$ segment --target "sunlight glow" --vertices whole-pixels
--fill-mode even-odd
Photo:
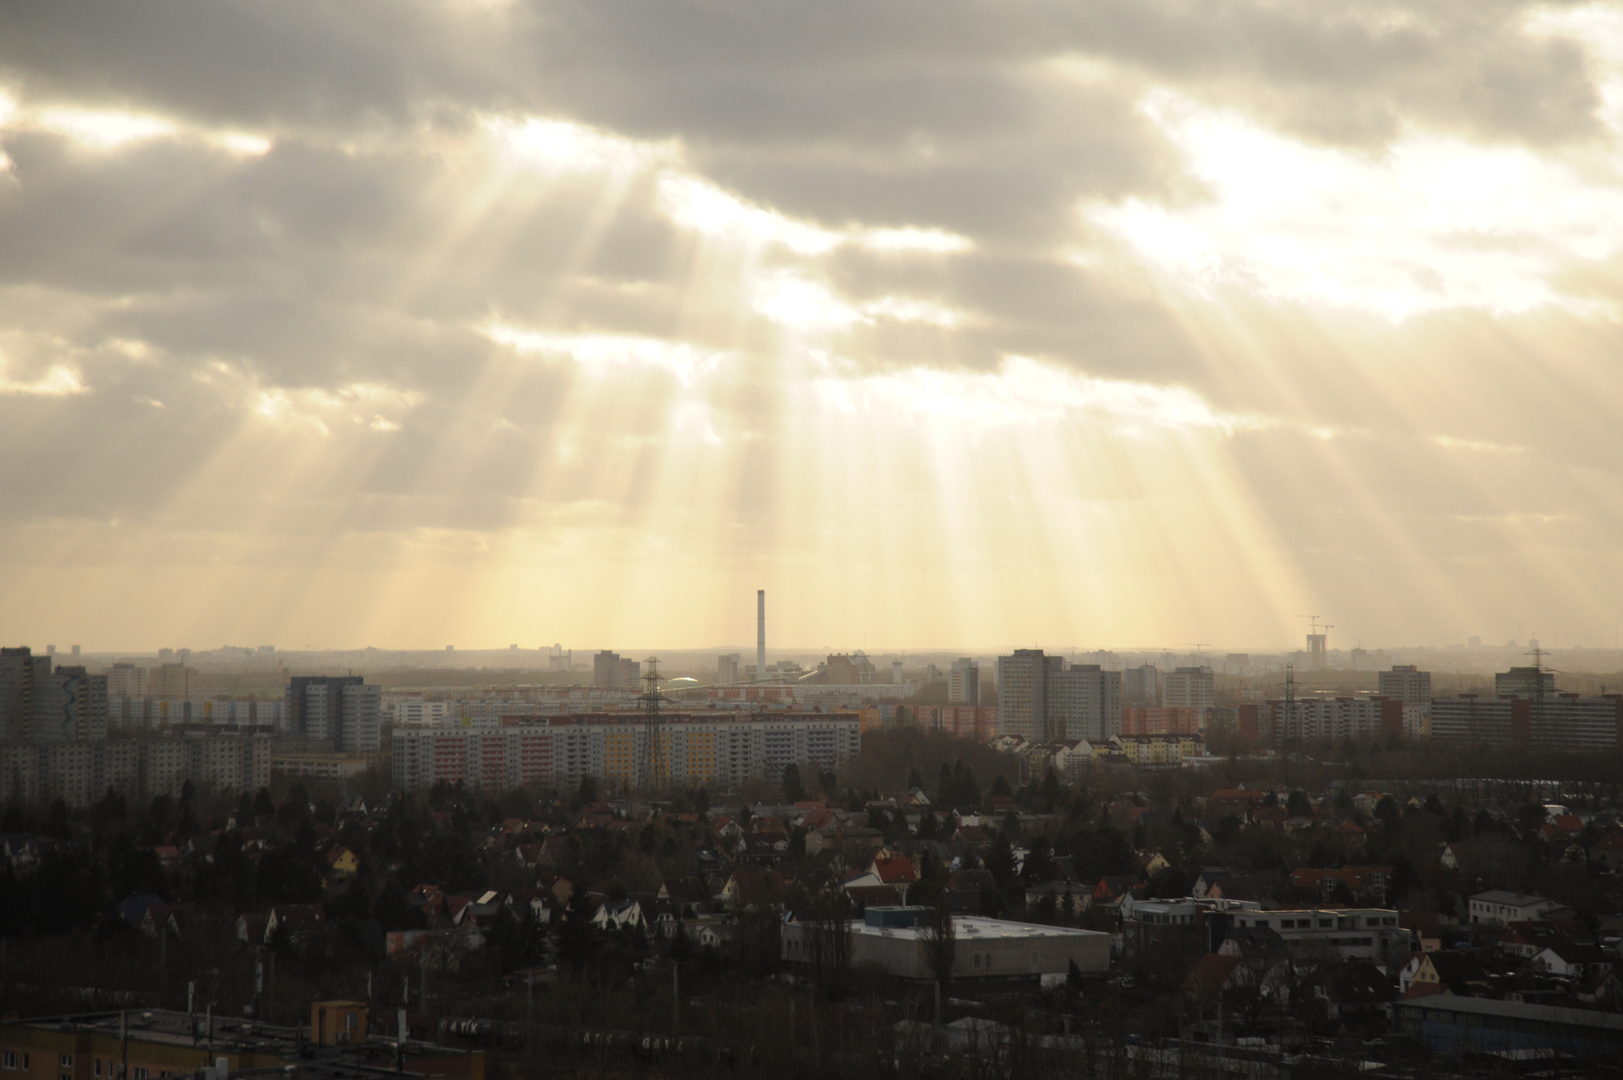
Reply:
[[[800,255],[820,255],[832,250],[844,240],[839,233],[790,218],[747,202],[707,181],[690,175],[668,172],[660,178],[659,191],[664,209],[677,224],[714,237],[729,238],[752,247],[775,242]]]
[[[85,393],[90,389],[83,381],[81,374],[76,368],[65,365],[53,365],[42,375],[35,379],[24,381],[14,379],[7,375],[4,362],[0,358],[0,395],[13,396],[63,397]]]
[[[925,323],[949,329],[962,325],[966,320],[962,313],[951,308],[929,301],[904,297],[886,296],[861,304],[861,313],[872,319],[886,319],[906,323]]]
[[[750,300],[755,311],[788,328],[799,330],[831,330],[844,329],[865,319],[863,313],[840,298],[822,281],[789,270],[778,270],[762,275]]]
[[[1097,378],[1033,358],[1012,355],[1005,357],[996,372],[962,371],[920,368],[856,377],[822,377],[815,386],[824,401],[839,411],[910,415],[952,423],[971,421],[983,428],[1016,428],[1034,424],[1055,424],[1091,415],[1104,419],[1116,434],[1138,436],[1151,429],[1211,432],[1222,436],[1272,425],[1266,419],[1217,412],[1188,388]]]
[[[478,328],[489,339],[521,354],[544,354],[568,357],[586,369],[602,373],[611,368],[627,364],[659,368],[669,372],[686,386],[715,373],[728,358],[728,353],[702,350],[688,344],[641,336],[591,333],[560,333],[525,330],[501,323],[490,323]]]
[[[133,142],[174,135],[178,128],[170,121],[154,116],[106,110],[97,110],[67,107],[52,107],[39,110],[36,123],[38,127],[69,137],[90,148],[108,150]]]
[[[974,245],[968,238],[944,230],[906,227],[902,228],[876,228],[866,230],[859,235],[857,242],[863,247],[876,252],[922,252],[938,254],[959,254],[971,251]]]
[[[1156,265],[1200,292],[1232,285],[1269,299],[1361,309],[1397,320],[1433,310],[1476,307],[1504,315],[1554,305],[1588,315],[1606,310],[1593,301],[1559,293],[1553,279],[1576,263],[1605,259],[1623,248],[1623,192],[1574,165],[1515,146],[1490,146],[1419,132],[1400,139],[1380,160],[1296,141],[1233,112],[1214,110],[1161,90],[1145,100],[1144,111],[1184,153],[1189,167],[1209,188],[1210,199],[1185,206],[1169,206],[1134,197],[1113,205],[1094,203],[1083,209],[1089,217],[1120,235]]]
[[[334,435],[334,424],[386,433],[400,430],[401,425],[377,410],[407,412],[422,401],[420,393],[377,384],[352,383],[330,391],[313,388],[285,388],[251,389],[250,397],[252,413],[281,426],[312,431],[323,436]]]
[[[506,116],[487,116],[482,119],[483,127],[524,161],[562,171],[623,171],[639,169],[671,161],[677,157],[675,144],[643,142],[604,132],[588,126],[561,120],[530,116],[521,120]]]

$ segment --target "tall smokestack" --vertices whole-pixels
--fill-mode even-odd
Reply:
[[[765,605],[765,590],[761,589],[757,593],[758,609],[757,655],[756,677],[758,682],[766,682],[766,654]]]

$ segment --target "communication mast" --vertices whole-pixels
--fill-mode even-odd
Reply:
[[[646,687],[645,692],[638,699],[643,705],[645,717],[645,769],[644,778],[650,792],[659,790],[663,784],[668,783],[669,763],[666,751],[661,706],[666,699],[659,691],[660,676],[658,670],[658,658],[650,656],[645,662],[646,671],[641,677]]]
[[[1295,687],[1294,664],[1287,662],[1285,669],[1285,707],[1286,725],[1285,730],[1287,737],[1293,737],[1297,730],[1295,703]]]

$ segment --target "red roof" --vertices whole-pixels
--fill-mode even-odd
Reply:
[[[873,872],[879,877],[881,882],[887,885],[910,884],[917,880],[916,872],[910,859],[903,857],[876,859],[873,865]]]

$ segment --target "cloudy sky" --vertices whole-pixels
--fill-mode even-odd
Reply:
[[[1341,646],[1527,638],[1571,646],[1613,642],[1623,588],[1623,7],[1452,0],[1413,4],[1284,0],[917,1],[389,0],[289,4],[0,0],[0,638],[119,650],[188,645],[704,647],[752,640],[754,589],[769,590],[773,645],[848,648],[1299,644],[1306,613],[1325,616]]]

